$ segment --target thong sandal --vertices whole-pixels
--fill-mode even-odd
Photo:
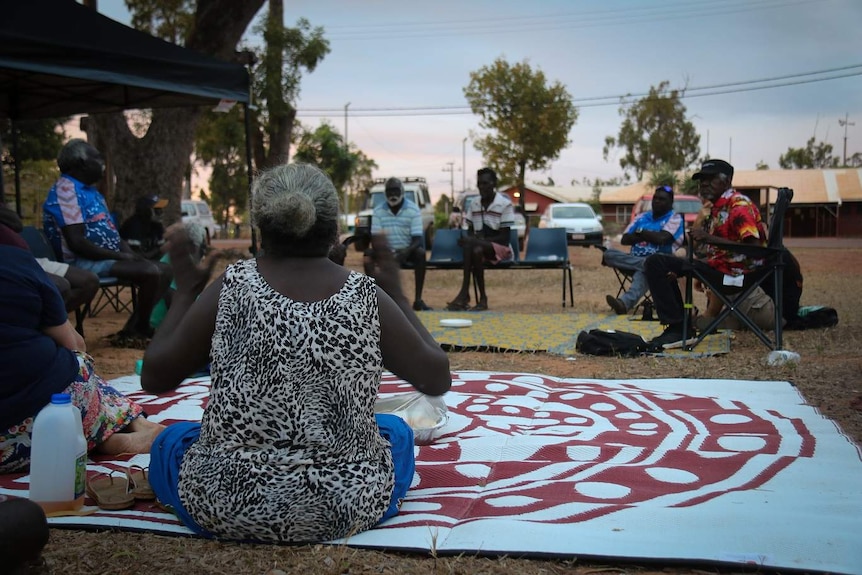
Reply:
[[[119,510],[131,508],[135,502],[135,498],[129,490],[129,481],[124,478],[118,478],[116,481],[112,474],[103,474],[87,481],[86,493],[95,501],[99,508],[106,510]]]
[[[126,474],[130,488],[130,492],[135,500],[145,500],[147,501],[156,499],[156,496],[148,480],[147,469],[137,465],[131,465],[126,470]]]
[[[469,302],[454,300],[453,302],[448,302],[446,308],[445,306],[445,311],[467,311],[470,309]]]

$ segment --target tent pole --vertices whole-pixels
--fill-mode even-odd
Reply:
[[[19,140],[18,135],[18,128],[15,121],[11,120],[12,145],[12,149],[14,164],[14,177],[15,189],[16,211],[19,217],[23,219],[21,200],[20,175],[20,165],[18,155]]]
[[[251,212],[252,200],[253,166],[252,159],[251,132],[250,103],[243,104],[244,114],[245,136],[245,142],[247,166],[247,171],[249,191],[248,207],[249,215]],[[250,251],[253,256],[257,256],[257,245],[256,230],[254,225],[250,220],[251,240],[251,244]]]

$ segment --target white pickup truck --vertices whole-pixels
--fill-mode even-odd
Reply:
[[[418,206],[422,214],[426,250],[430,250],[434,229],[434,208],[431,201],[426,180],[422,177],[404,177],[400,179],[403,185],[406,199],[410,200]],[[385,202],[384,188],[387,178],[376,178],[369,190],[362,209],[356,214],[354,234],[357,240],[354,244],[357,250],[364,250],[370,236],[373,212],[373,208]]]

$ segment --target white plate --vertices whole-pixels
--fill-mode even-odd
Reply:
[[[449,318],[447,319],[441,319],[439,323],[444,327],[468,327],[472,326],[472,320],[466,319]]]

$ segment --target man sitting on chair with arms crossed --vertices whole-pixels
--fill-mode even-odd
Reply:
[[[698,192],[704,202],[713,202],[706,228],[693,228],[690,233],[694,241],[705,246],[705,258],[693,260],[693,266],[715,285],[725,285],[727,290],[739,291],[744,287],[745,275],[763,265],[763,259],[754,258],[722,248],[723,245],[751,244],[765,247],[767,238],[766,231],[758,208],[750,199],[732,188],[733,166],[722,160],[707,160],[701,165],[701,170],[691,177],[699,183]],[[654,254],[646,259],[643,267],[659,319],[667,327],[663,333],[652,340],[652,344],[665,345],[681,341],[683,337],[684,304],[677,279],[691,273],[683,268],[687,263],[684,259],[664,254]]]
[[[409,261],[414,267],[415,281],[415,297],[412,307],[414,311],[428,311],[432,309],[422,301],[422,294],[426,269],[423,222],[420,210],[415,203],[404,197],[403,183],[397,178],[390,178],[386,181],[384,193],[386,202],[374,207],[371,231],[372,235],[384,233],[399,265]],[[374,276],[374,262],[373,251],[371,247],[364,253],[364,268],[366,275]]]
[[[494,264],[513,258],[513,253],[510,245],[510,229],[514,224],[514,213],[511,201],[504,195],[496,192],[497,178],[496,173],[490,168],[485,167],[477,171],[477,186],[480,192],[480,197],[473,200],[464,216],[467,226],[467,235],[460,238],[458,243],[463,247],[464,261],[464,270],[461,288],[454,300],[448,303],[446,311],[484,311],[488,309],[484,278],[484,261]],[[480,299],[474,307],[469,307],[470,296],[469,285],[471,275],[475,277]]]
[[[644,259],[655,253],[671,254],[682,245],[684,238],[684,222],[682,216],[673,210],[674,193],[672,187],[665,185],[656,188],[652,198],[652,209],[642,214],[627,227],[621,238],[621,244],[631,246],[630,253],[626,254],[620,250],[608,249],[604,251],[602,263],[610,267],[633,271],[632,280],[628,290],[619,298],[610,295],[606,296],[607,303],[617,315],[623,315],[637,304],[647,291],[647,284],[643,269]]]
[[[173,278],[169,265],[158,262],[148,261],[134,252],[121,239],[114,221],[101,194],[94,186],[103,176],[106,165],[99,151],[83,139],[71,139],[60,151],[57,161],[62,175],[51,189],[43,205],[43,224],[45,232],[57,252],[62,253],[65,262],[90,271],[101,277],[115,277],[133,282],[139,289],[136,310],[118,335],[133,340],[145,340],[153,336],[149,321],[152,309],[163,296]]]

